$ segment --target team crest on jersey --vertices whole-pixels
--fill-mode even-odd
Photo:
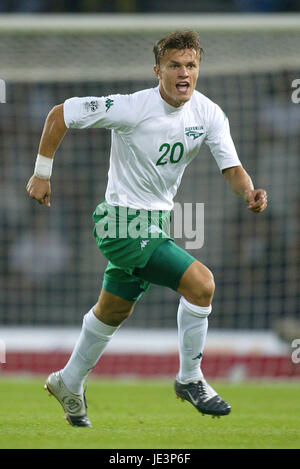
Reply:
[[[87,111],[92,110],[90,111],[94,112],[98,109],[99,105],[98,101],[92,100],[93,101],[85,102],[84,105]]]
[[[189,137],[192,137],[193,139],[194,140],[198,138],[202,135],[204,134],[203,127],[204,126],[192,126],[190,127],[186,127],[185,130],[185,135]]]

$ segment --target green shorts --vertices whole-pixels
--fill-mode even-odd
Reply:
[[[190,264],[195,261],[194,257],[175,244],[174,240],[169,236],[171,215],[169,211],[152,212],[148,211],[133,211],[129,209],[110,206],[105,200],[96,209],[93,215],[93,219],[95,223],[94,234],[97,244],[101,252],[109,261],[106,268],[102,285],[105,290],[129,301],[136,301],[141,297],[142,293],[148,289],[151,283],[171,288],[176,291],[181,277]]]

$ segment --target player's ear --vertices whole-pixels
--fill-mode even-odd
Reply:
[[[155,65],[153,69],[154,69],[154,72],[157,78],[159,79],[160,75],[160,70],[158,65]]]

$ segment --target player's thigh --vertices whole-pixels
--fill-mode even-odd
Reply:
[[[172,240],[167,240],[158,246],[144,268],[140,268],[135,270],[134,274],[139,277],[157,285],[165,286],[177,291],[180,280],[182,276],[189,266],[197,260],[186,251],[180,247]]]
[[[135,274],[136,275],[155,284],[169,287],[183,295],[187,300],[194,304],[204,305],[204,303],[210,304],[214,290],[214,283],[213,276],[208,268],[171,240],[167,240],[166,242],[161,244],[153,253],[145,268],[140,269],[136,269]]]

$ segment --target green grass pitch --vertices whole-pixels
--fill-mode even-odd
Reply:
[[[300,448],[300,431],[299,418],[300,412],[299,383],[243,383],[233,384],[218,382],[212,383],[225,400],[231,403],[232,411],[230,415],[217,419],[202,415],[190,404],[175,398],[172,381],[134,380],[102,380],[90,377],[87,390],[88,412],[93,428],[75,428],[66,423],[62,409],[54,397],[49,397],[47,392],[43,389],[44,377],[34,378],[9,378],[1,376],[0,381],[0,449],[66,449],[70,448],[85,449],[205,449],[253,449]]]

